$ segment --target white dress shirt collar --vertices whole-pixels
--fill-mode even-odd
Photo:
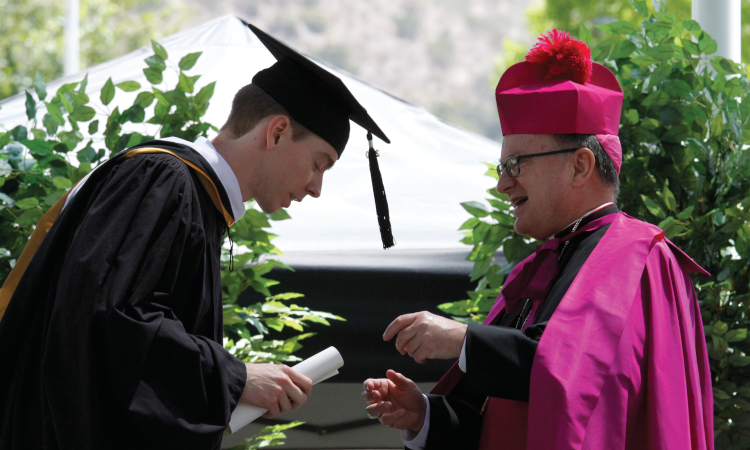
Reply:
[[[230,202],[235,222],[239,221],[246,211],[245,208],[238,180],[231,168],[224,158],[220,155],[210,141],[203,137],[199,137],[192,143],[183,139],[175,137],[167,137],[159,140],[177,143],[189,146],[195,150],[207,161],[218,177],[226,192]]]

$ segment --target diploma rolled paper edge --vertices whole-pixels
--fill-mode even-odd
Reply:
[[[303,374],[309,378],[316,384],[338,374],[338,369],[342,367],[344,363],[341,355],[335,347],[330,347],[324,350],[292,367],[295,370]],[[244,403],[238,403],[230,418],[229,427],[230,433],[234,433],[243,427],[252,422],[267,412],[267,410]]]

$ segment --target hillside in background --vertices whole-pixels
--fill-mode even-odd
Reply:
[[[190,22],[183,29],[226,14],[233,14],[258,26],[298,50],[320,58],[344,69],[400,98],[424,107],[439,117],[495,139],[500,139],[501,135],[490,77],[493,71],[495,57],[501,52],[504,38],[528,44],[531,38],[525,23],[525,10],[535,0],[324,0],[193,0]]]

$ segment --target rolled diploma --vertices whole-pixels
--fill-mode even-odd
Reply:
[[[343,359],[335,347],[330,347],[325,350],[293,366],[293,369],[305,375],[312,380],[314,385],[338,374],[338,369],[343,366]],[[244,403],[238,403],[231,416],[229,424],[230,433],[233,433],[255,420],[267,412],[267,410]]]

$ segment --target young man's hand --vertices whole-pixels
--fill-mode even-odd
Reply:
[[[312,381],[306,376],[284,365],[266,364],[246,364],[247,374],[245,388],[239,401],[268,410],[262,417],[273,418],[281,414],[295,409],[304,404],[311,393]]]
[[[450,359],[459,357],[467,331],[468,325],[427,312],[423,311],[418,313],[406,314],[398,317],[389,325],[384,334],[383,338],[387,341],[398,335],[396,342],[396,348],[402,354],[408,353],[418,363],[423,363],[430,359]]]
[[[362,396],[363,401],[371,404],[367,408],[367,414],[372,418],[377,418],[382,424],[392,428],[403,430],[410,430],[417,435],[424,424],[427,405],[427,400],[418,387],[413,381],[392,370],[387,370],[387,378],[381,379],[369,379],[364,382]]]

